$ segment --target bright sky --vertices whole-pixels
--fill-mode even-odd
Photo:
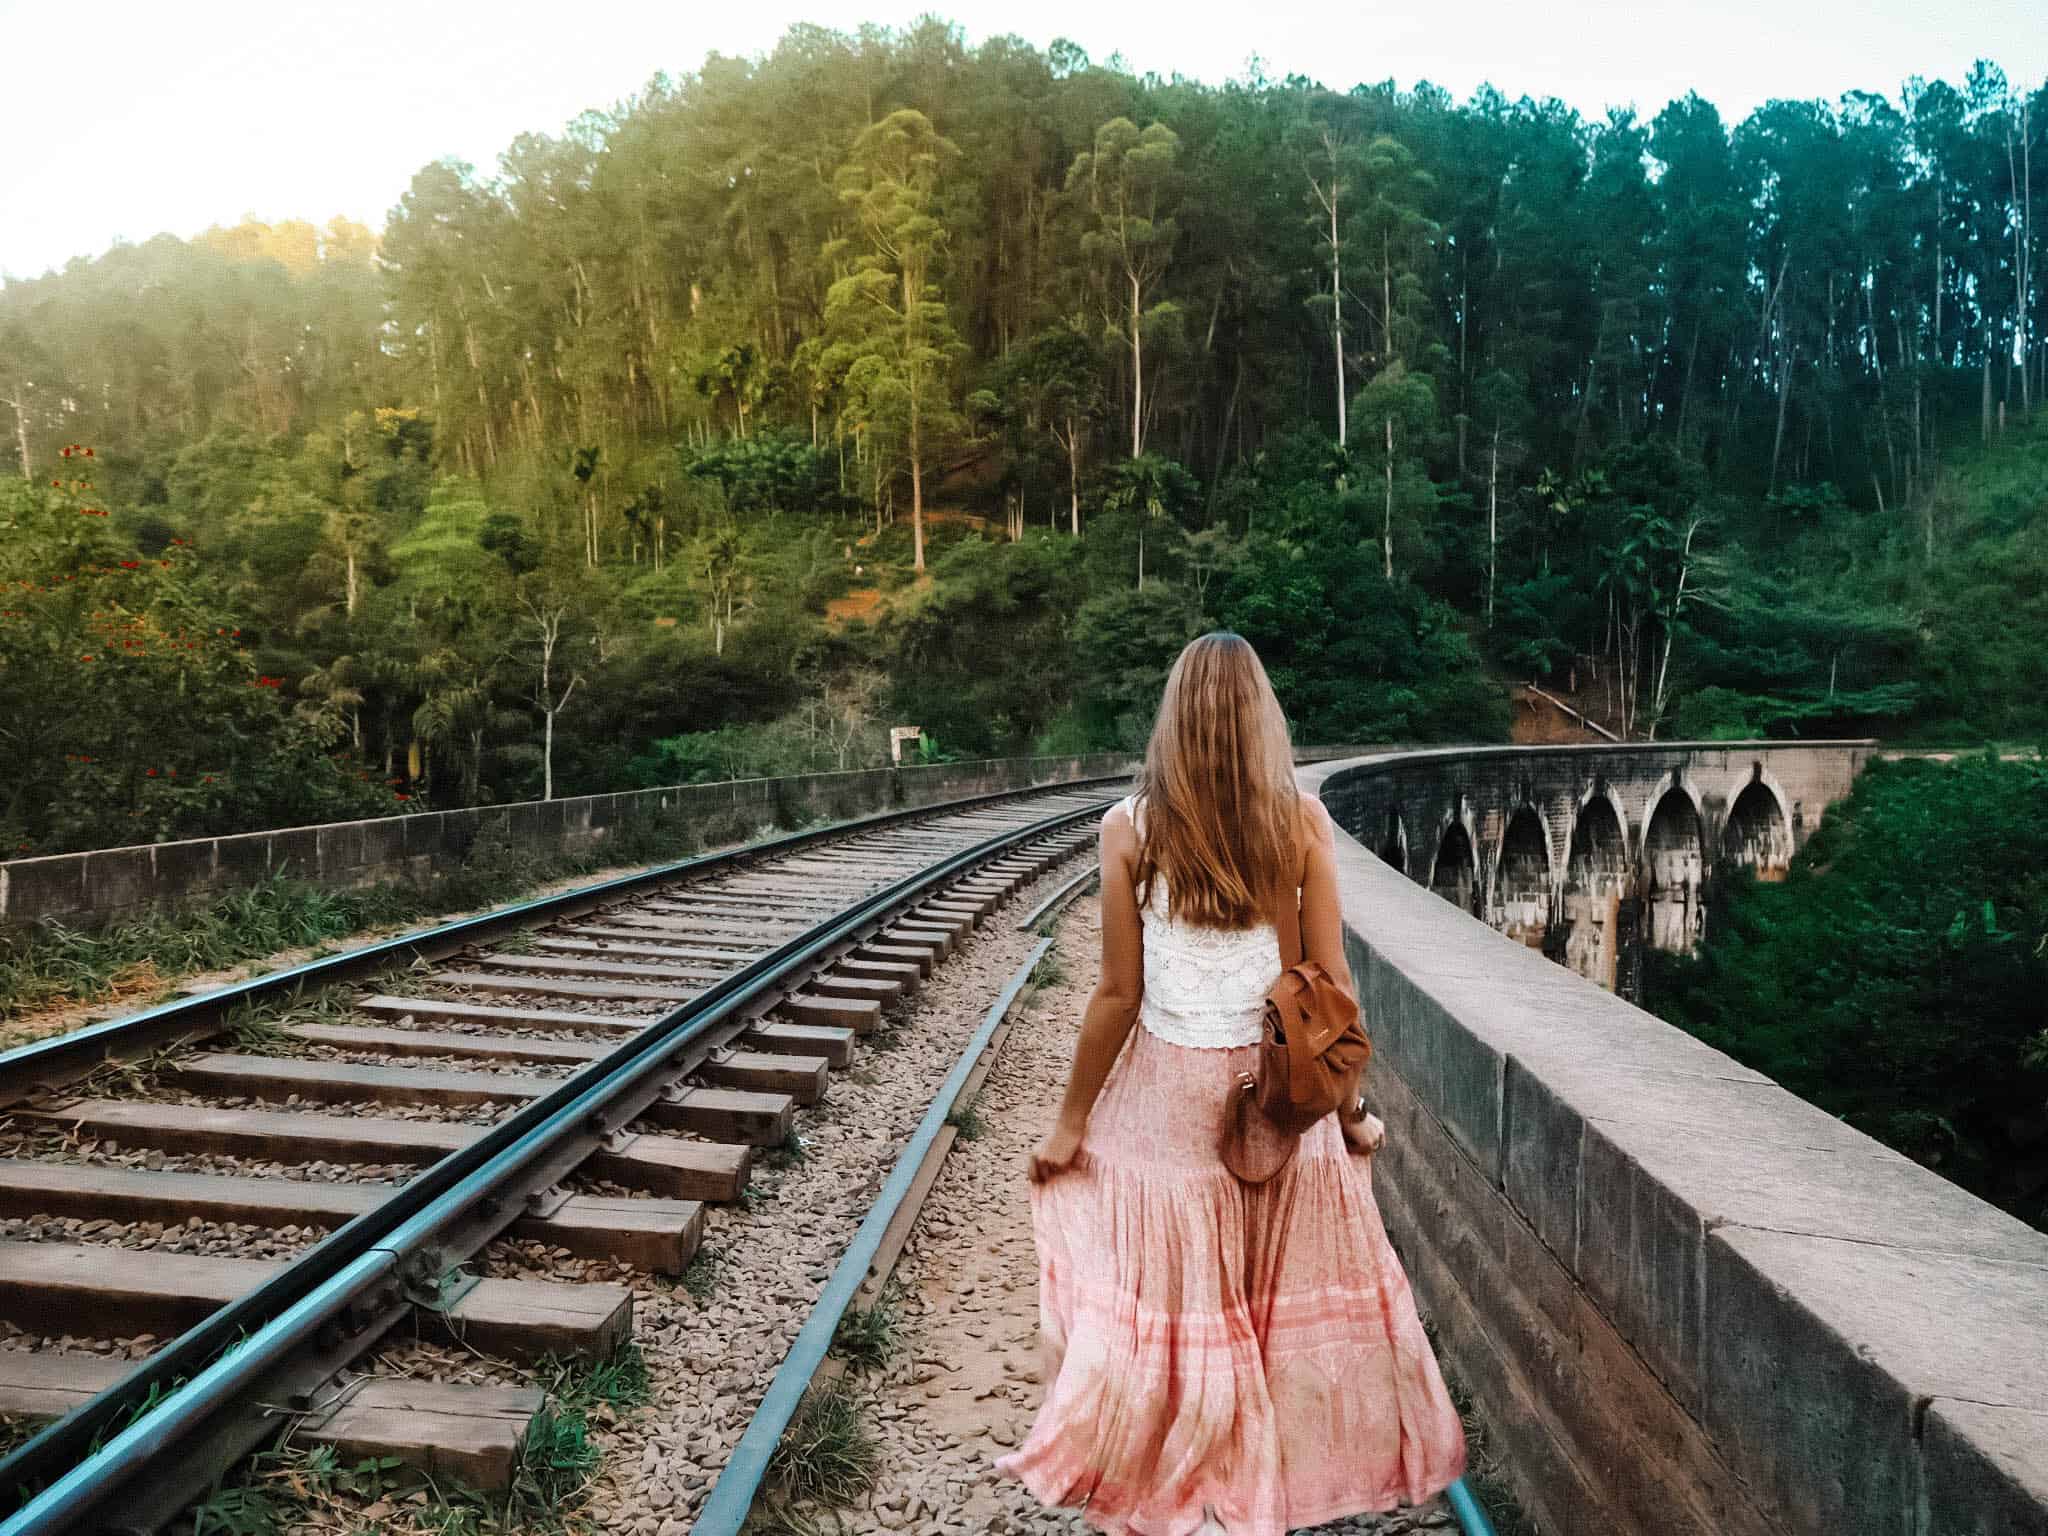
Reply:
[[[711,52],[759,54],[800,19],[849,30],[863,20],[901,26],[925,8],[911,0],[412,0],[311,5],[305,0],[0,0],[0,275],[30,276],[78,255],[166,230],[182,235],[250,213],[264,219],[351,217],[377,228],[421,164],[450,154],[488,168],[519,131],[556,131],[581,111],[632,94],[654,71],[690,72]],[[957,0],[940,11],[965,27],[970,44],[1011,31],[1040,46],[1066,35],[1099,62],[1120,51],[1130,67],[1217,82],[1241,74],[1255,54],[1273,79],[1299,72],[1338,89],[1391,77],[1405,88],[1425,78],[1464,99],[1486,81],[1513,95],[1557,95],[1591,115],[1631,103],[1647,115],[1694,88],[1734,120],[1773,96],[1834,98],[1853,88],[1895,93],[1909,74],[1961,80],[1976,57],[1997,61],[2016,83],[2048,79],[2048,25],[2041,0],[1386,0],[1262,0],[1223,7],[1204,0]]]

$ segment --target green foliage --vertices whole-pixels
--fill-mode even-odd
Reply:
[[[871,1307],[850,1310],[843,1315],[835,1332],[832,1352],[856,1370],[876,1370],[888,1364],[899,1348],[902,1323],[894,1288],[887,1288]]]
[[[1985,755],[1947,763],[1924,760],[1874,763],[1801,853],[1783,884],[1736,882],[1712,894],[1706,941],[1696,959],[1653,955],[1646,971],[1645,999],[1655,1011],[1834,1114],[2038,1226],[2048,1228],[2048,1070],[2039,1000],[2048,986],[2048,760],[2004,761]]]
[[[11,854],[38,853],[239,830],[253,810],[276,825],[388,813],[399,808],[391,792],[326,753],[329,743],[317,724],[288,713],[202,555],[181,540],[145,559],[101,506],[90,472],[81,467],[63,488],[0,487],[0,714],[0,837]]]
[[[683,1288],[700,1304],[708,1299],[715,1291],[721,1267],[721,1255],[717,1249],[706,1246],[699,1249],[685,1269],[682,1279]]]
[[[737,515],[828,512],[836,506],[836,480],[826,456],[808,440],[790,431],[765,431],[746,438],[718,440],[700,447],[685,446],[679,453],[686,473],[718,484],[730,511]]]
[[[1117,588],[1088,600],[1074,617],[1073,647],[1079,674],[1075,713],[1088,751],[1100,748],[1140,749],[1149,733],[1165,678],[1181,648],[1200,631],[1199,616],[1191,611],[1190,594],[1176,584],[1156,581],[1143,588]]]
[[[971,1142],[979,1139],[985,1130],[985,1124],[979,1113],[978,1102],[956,1106],[946,1117],[946,1123],[953,1126],[961,1140]]]
[[[861,1402],[845,1378],[814,1385],[804,1398],[769,1463],[768,1477],[778,1490],[794,1502],[837,1506],[847,1504],[871,1487],[879,1467],[880,1449],[863,1420]]]
[[[1474,649],[1453,611],[1405,582],[1385,580],[1369,550],[1302,547],[1277,538],[1254,536],[1247,565],[1224,582],[1218,617],[1254,645],[1265,663],[1300,741],[1504,740],[1509,722],[1506,699],[1481,669]]]
[[[2037,659],[2048,626],[2042,401],[2048,305],[2038,273],[2048,154],[2014,165],[2006,147],[2048,97],[1982,64],[1961,84],[1918,82],[1906,101],[1771,102],[1734,124],[1698,97],[1591,122],[1550,100],[1256,79],[1216,90],[1001,39],[978,45],[929,17],[899,31],[797,28],[759,59],[711,59],[560,135],[522,134],[487,171],[439,160],[417,173],[385,228],[253,223],[114,249],[0,294],[0,839],[27,852],[645,784],[728,762],[878,764],[891,724],[918,724],[964,754],[1129,742],[1173,629],[1229,621],[1270,645],[1299,733],[1494,738],[1506,728],[1495,677],[1590,678],[1623,729],[2033,739],[2048,729]]]
[[[616,1410],[631,1410],[645,1405],[651,1399],[651,1379],[644,1355],[638,1344],[628,1339],[608,1356],[596,1361],[549,1359],[542,1362],[538,1372],[552,1398],[565,1409],[587,1411],[600,1405]]]
[[[993,544],[975,537],[952,547],[934,563],[931,586],[881,625],[881,641],[897,659],[890,681],[890,714],[970,756],[1012,755],[1024,750],[1062,710],[1070,690],[1070,642],[1066,617],[1078,603],[1082,580],[1072,540],[1034,530],[1019,544]]]
[[[584,1412],[548,1402],[529,1422],[516,1477],[516,1491],[538,1511],[557,1511],[580,1495],[591,1481],[603,1457],[602,1449],[593,1437]]]

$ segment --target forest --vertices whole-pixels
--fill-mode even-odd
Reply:
[[[2040,214],[2048,205],[2048,84],[2008,81],[1996,67],[1823,101],[1774,101],[1735,123],[1699,96],[1589,120],[1557,101],[1256,77],[1211,87],[926,21],[904,31],[795,29],[763,58],[711,57],[557,133],[520,135],[492,168],[426,164],[378,231],[347,222],[244,224],[116,248],[0,289],[0,558],[0,846],[15,856],[331,818],[886,760],[889,725],[921,724],[928,755],[1075,751],[1137,742],[1167,660],[1200,627],[1228,624],[1259,645],[1303,741],[1501,739],[1511,681],[1540,680],[1625,738],[1872,734],[1917,741],[2034,743],[2048,731],[2038,658],[2048,630],[2048,446]]]
[[[1647,955],[1644,1004],[1787,1088],[2044,1230],[2048,1230],[2048,1034],[2040,1002],[2048,972],[2048,762],[2002,760],[1983,752],[1952,763],[1912,760],[1870,765],[1845,804],[1832,810],[1783,883],[1731,882],[1712,893],[1708,941],[1697,956]]]

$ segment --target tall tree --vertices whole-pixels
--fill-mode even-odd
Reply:
[[[1092,148],[1076,157],[1067,177],[1068,191],[1084,197],[1093,225],[1082,241],[1085,252],[1108,265],[1125,293],[1124,321],[1131,359],[1131,458],[1144,454],[1144,382],[1143,337],[1150,293],[1171,264],[1178,225],[1167,213],[1174,200],[1179,139],[1172,129],[1156,121],[1140,131],[1132,120],[1119,116],[1102,125],[1095,134]]]
[[[946,369],[963,348],[946,307],[936,269],[948,242],[948,231],[935,213],[942,176],[960,152],[920,111],[898,109],[862,132],[838,178],[842,198],[856,215],[868,248],[852,261],[852,270],[832,284],[825,307],[851,340],[859,359],[848,368],[848,384],[871,396],[891,393],[901,398],[912,491],[914,570],[925,570],[924,477],[934,440],[957,426]],[[843,253],[844,244],[836,241],[827,247],[828,258]]]

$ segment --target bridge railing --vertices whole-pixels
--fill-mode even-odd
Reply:
[[[1345,835],[1339,858],[1348,947],[1377,1048],[1369,1090],[1391,1133],[1375,1181],[1387,1222],[1452,1368],[1471,1388],[1531,1511],[1549,1532],[2011,1536],[2048,1530],[2048,1238],[1862,1135],[1759,1075],[1464,913]],[[1370,826],[1368,806],[1464,795],[1476,822],[1495,825],[1518,792],[1563,799],[1642,774],[1725,767],[1731,750],[1785,779],[1829,772],[1814,747],[1647,748],[1388,755],[1303,769],[1301,776],[1348,829]],[[1845,779],[1866,747],[1840,746]]]
[[[1008,758],[713,782],[268,830],[0,862],[0,933],[54,920],[72,928],[95,929],[149,911],[194,906],[281,875],[335,889],[426,877],[461,864],[478,849],[499,847],[534,853],[576,852],[598,846],[618,830],[637,825],[709,828],[726,837],[742,837],[767,824],[792,825],[821,816],[838,818],[980,794],[1126,772],[1137,763],[1128,753]],[[1303,762],[1354,754],[1358,747],[1315,746],[1298,750]]]

